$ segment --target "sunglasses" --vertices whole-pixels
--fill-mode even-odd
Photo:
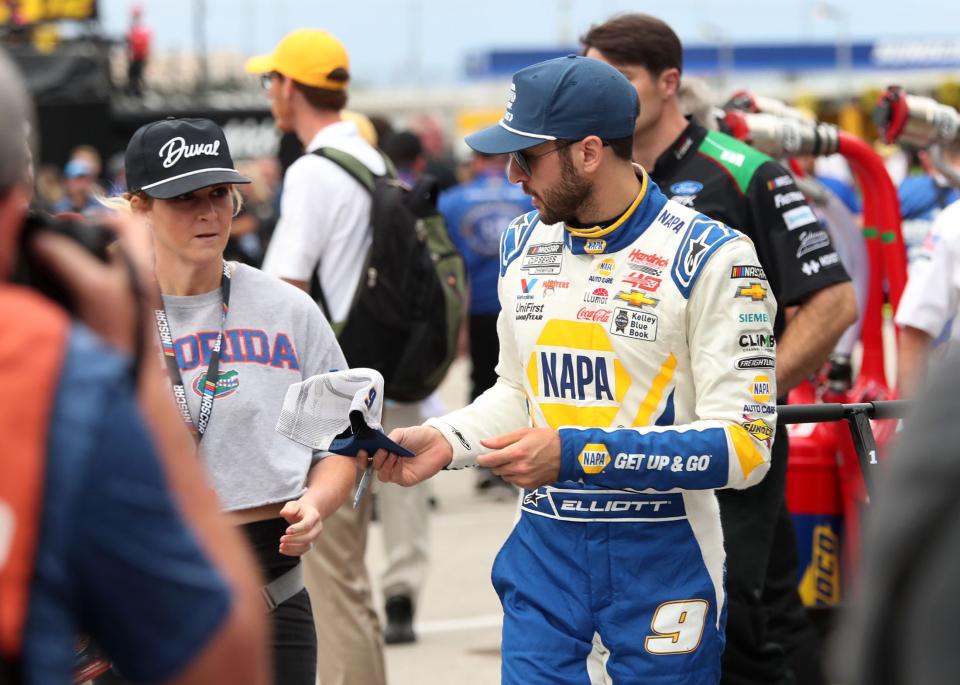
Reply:
[[[527,176],[532,176],[531,160],[551,154],[572,145],[579,141],[571,140],[566,141],[561,141],[554,147],[548,150],[535,154],[523,151],[517,151],[510,153],[510,160]]]
[[[274,79],[281,76],[280,72],[272,71],[261,75],[261,84],[264,90],[269,90],[271,86]]]

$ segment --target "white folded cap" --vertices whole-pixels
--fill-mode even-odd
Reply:
[[[374,430],[381,431],[384,379],[378,371],[366,368],[356,368],[347,370],[321,374],[292,385],[288,388],[276,428],[277,432],[299,443],[318,450],[328,450],[332,442],[343,433],[350,433],[351,425],[350,413],[354,411],[361,412],[365,425]]]

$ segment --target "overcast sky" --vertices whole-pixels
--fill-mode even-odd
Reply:
[[[155,35],[155,50],[193,50],[196,45],[197,7],[206,7],[206,39],[209,50],[229,49],[246,55],[269,51],[286,32],[301,27],[325,28],[341,38],[350,53],[355,83],[380,85],[410,83],[453,83],[462,78],[467,57],[493,49],[546,48],[576,44],[577,38],[589,26],[621,11],[647,11],[670,23],[685,43],[728,41],[747,42],[867,40],[879,38],[956,38],[960,33],[960,3],[955,0],[838,0],[819,2],[804,0],[679,0],[655,3],[612,0],[325,0],[138,0]],[[99,0],[102,24],[110,34],[122,36],[129,21],[130,0]]]

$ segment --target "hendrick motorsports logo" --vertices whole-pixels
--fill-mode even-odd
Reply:
[[[578,460],[585,474],[600,474],[611,461],[611,456],[605,444],[599,443],[586,444],[578,456]]]

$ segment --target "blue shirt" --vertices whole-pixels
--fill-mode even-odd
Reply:
[[[531,199],[516,185],[509,183],[504,171],[490,171],[480,174],[472,180],[449,189],[440,195],[438,206],[445,220],[452,240],[464,258],[470,281],[471,293],[470,314],[497,314],[500,309],[497,287],[499,264],[500,236],[514,218],[532,210]]]
[[[82,215],[87,218],[94,218],[98,215],[106,215],[112,212],[94,197],[91,196],[86,199],[84,206],[80,208],[75,207],[69,197],[64,197],[54,205],[52,209],[55,214],[64,213],[77,213]]]
[[[908,264],[924,256],[924,242],[930,233],[934,220],[943,208],[960,198],[960,191],[950,186],[941,186],[931,175],[919,174],[906,177],[898,188],[898,194],[902,218],[901,229],[907,253]]]
[[[853,214],[858,215],[862,213],[862,208],[860,200],[855,188],[850,184],[840,179],[828,176],[820,176],[815,177],[820,182],[836,195]]]
[[[212,566],[177,511],[156,454],[138,412],[126,363],[80,326],[72,328],[51,418],[38,555],[30,595],[23,647],[24,682],[35,685],[71,682],[75,640],[79,632],[90,635],[125,676],[137,681],[164,681],[182,670],[206,644],[226,618],[232,604],[226,583]]]

